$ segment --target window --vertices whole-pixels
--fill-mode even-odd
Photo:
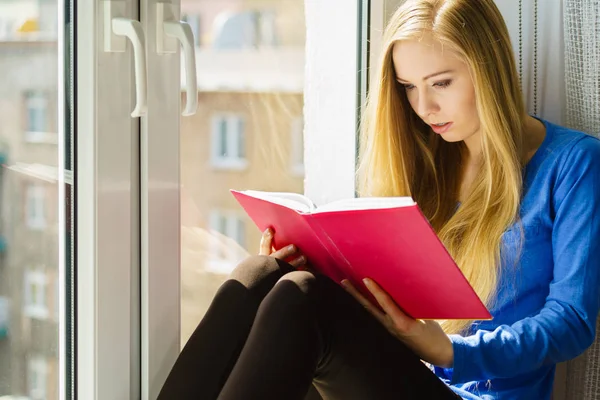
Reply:
[[[49,108],[48,101],[49,97],[44,91],[30,91],[25,94],[26,111],[25,120],[25,139],[29,142],[39,143],[40,142],[56,143],[56,134],[50,131]]]
[[[228,211],[214,210],[210,213],[209,222],[211,230],[235,240],[242,248],[245,244],[245,223],[241,215],[236,211]]]
[[[244,120],[240,115],[218,115],[213,118],[212,125],[212,144],[211,165],[216,168],[231,169],[243,169],[247,167],[245,144],[245,124]]]
[[[273,47],[278,45],[277,36],[275,26],[277,16],[275,12],[271,10],[247,10],[233,13],[224,12],[218,16],[215,22],[216,28],[214,38],[213,47],[219,49],[237,49],[267,47]]]
[[[46,319],[48,316],[48,310],[46,296],[46,290],[47,278],[44,272],[40,271],[33,271],[31,270],[26,272],[25,277],[25,286],[24,290],[25,294],[24,313],[27,317],[39,319]]]
[[[209,214],[209,225],[211,233],[210,255],[209,256],[210,262],[207,267],[211,272],[218,273],[229,273],[232,268],[247,254],[244,249],[246,241],[245,232],[245,222],[242,215],[238,211],[218,210],[212,210]]]
[[[26,187],[26,220],[28,228],[35,230],[43,230],[46,226],[46,212],[45,208],[46,206],[46,191],[43,185],[32,184]]]
[[[291,156],[290,154],[292,174],[303,176],[304,174],[304,123],[302,117],[298,117],[293,120],[291,126]]]
[[[28,361],[28,374],[27,376],[29,392],[29,397],[33,400],[46,400],[47,396],[46,391],[48,370],[46,360],[42,357],[36,356],[30,358]]]
[[[4,296],[0,296],[0,339],[4,338],[8,336],[9,326],[9,313],[10,311],[9,306],[10,302],[8,298]]]

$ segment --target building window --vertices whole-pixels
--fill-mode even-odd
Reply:
[[[29,392],[29,396],[31,400],[44,400],[48,397],[46,392],[48,371],[47,370],[48,363],[43,357],[35,356],[28,359],[28,376],[27,376]]]
[[[266,47],[274,47],[278,45],[278,41],[276,29],[276,15],[274,10],[249,10],[231,13],[232,12],[224,12],[218,15],[214,22],[213,47],[217,49],[246,49]]]
[[[304,124],[303,117],[298,117],[293,120],[291,126],[291,158],[290,156],[292,173],[296,175],[303,176],[304,174]]]
[[[25,294],[25,299],[24,314],[30,318],[43,319],[49,318],[48,308],[46,298],[46,292],[47,278],[44,272],[40,271],[30,271],[32,270],[26,272],[25,277],[25,286],[24,290]]]
[[[29,228],[35,230],[43,230],[46,226],[46,209],[45,211],[46,203],[46,190],[44,186],[36,184],[33,184],[26,187],[26,223]]]
[[[209,216],[210,229],[233,240],[243,247],[245,246],[245,224],[242,215],[234,211],[230,211],[212,210]]]
[[[227,274],[243,259],[248,255],[245,249],[246,242],[245,229],[246,225],[242,214],[236,211],[212,210],[209,214],[209,225],[211,232],[211,239],[209,261],[207,268],[213,272]]]
[[[7,337],[9,332],[9,322],[10,304],[10,300],[4,296],[0,296],[0,339]]]
[[[49,118],[50,114],[48,108],[48,96],[46,93],[39,91],[32,91],[25,94],[26,111],[25,120],[25,139],[29,142],[40,143],[57,143],[56,132],[50,132],[50,123]]]
[[[212,145],[211,163],[213,167],[227,169],[243,169],[247,167],[245,143],[245,121],[240,115],[218,115],[213,118],[211,139]]]

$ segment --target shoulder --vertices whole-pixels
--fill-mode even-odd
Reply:
[[[600,169],[600,139],[586,133],[572,129],[549,123],[546,123],[547,129],[547,135],[550,135],[550,140],[547,147],[547,156],[557,169],[557,171],[566,171],[588,167],[592,167],[596,169]]]

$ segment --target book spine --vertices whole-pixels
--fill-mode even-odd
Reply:
[[[354,270],[351,264],[331,239],[316,218],[311,214],[307,214],[306,220],[318,239],[337,265],[344,265],[348,267],[344,270],[351,270],[353,275],[355,275]],[[337,268],[338,279],[350,278],[341,273],[341,269]]]

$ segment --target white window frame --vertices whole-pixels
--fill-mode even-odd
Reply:
[[[290,148],[291,174],[298,176],[304,176],[305,172],[304,159],[304,119],[301,117],[297,117],[292,120],[290,130]]]
[[[76,349],[75,370],[74,398],[92,400],[141,398],[140,277],[140,146],[140,120],[131,116],[136,104],[133,45],[124,38],[125,52],[107,52],[104,47],[108,37],[116,43],[120,38],[105,31],[111,28],[111,18],[104,18],[108,5],[115,5],[113,18],[139,19],[139,2],[135,0],[78,2],[75,11],[76,58],[76,102],[71,104],[76,113],[76,140],[75,188],[76,192],[75,219],[76,248],[75,253],[77,306],[75,310]],[[61,167],[60,184],[64,185],[65,172]],[[164,96],[165,109],[173,97]],[[58,14],[64,14],[64,4],[58,8]],[[155,43],[147,40],[147,48]],[[150,33],[146,32],[145,37],[150,39]]]
[[[248,167],[247,150],[247,134],[246,121],[243,115],[232,113],[216,113],[211,119],[211,152],[210,161],[211,167],[215,169],[232,170],[243,170]],[[221,153],[221,123],[226,122],[225,140],[227,155],[223,156]],[[240,135],[242,138],[242,143],[240,143]]]
[[[27,185],[26,190],[25,209],[26,223],[28,228],[34,230],[42,230],[46,228],[47,224],[46,214],[47,214],[46,206],[47,192],[46,187],[42,185],[44,184],[32,183]]]
[[[48,362],[44,357],[35,355],[29,358],[27,364],[27,377],[29,398],[32,400],[45,400],[47,397],[48,375]]]
[[[26,317],[45,320],[49,317],[48,301],[47,296],[47,290],[48,280],[46,274],[41,270],[27,270],[24,277],[24,302],[23,313]],[[32,290],[35,286],[37,299],[34,299]]]
[[[326,1],[314,0],[305,0],[305,14],[307,28],[306,39],[306,55],[304,101],[304,114],[305,194],[317,205],[345,198],[355,197],[355,175],[356,159],[358,106],[361,87],[359,60],[363,60],[364,45],[357,42],[362,29],[359,22],[360,11],[366,1],[330,0]],[[331,15],[336,15],[336,23],[332,26]],[[330,156],[335,151],[335,157]]]

